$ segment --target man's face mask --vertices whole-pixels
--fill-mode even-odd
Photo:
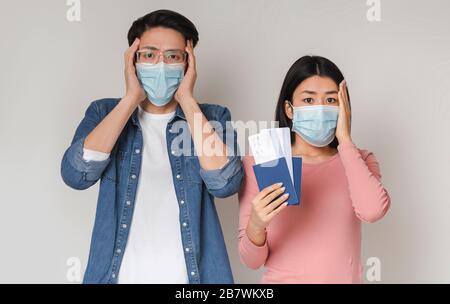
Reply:
[[[151,103],[157,106],[163,106],[167,104],[171,101],[183,78],[185,69],[185,64],[183,63],[169,64],[162,62],[156,64],[150,63],[136,63],[137,76],[142,86],[146,93],[147,97]]]
[[[334,139],[339,111],[339,107],[336,106],[322,105],[307,106],[295,107],[289,102],[293,110],[292,131],[296,132],[300,137],[310,144],[317,147],[324,147],[331,143]]]

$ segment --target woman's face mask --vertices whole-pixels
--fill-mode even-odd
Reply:
[[[332,142],[335,136],[336,129],[339,110],[339,106],[319,105],[305,106],[295,107],[289,102],[293,110],[292,131],[296,132],[300,137],[310,144],[317,147],[322,147],[326,146]]]
[[[171,101],[183,78],[185,69],[185,63],[169,64],[162,62],[156,64],[144,63],[136,63],[137,76],[142,86],[146,93],[147,97],[151,103],[157,106],[163,106],[167,104]]]

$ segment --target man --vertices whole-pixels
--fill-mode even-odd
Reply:
[[[230,127],[230,113],[227,108],[209,104],[198,104],[192,93],[196,78],[195,58],[193,50],[198,41],[198,33],[194,25],[187,18],[173,11],[159,10],[137,19],[132,25],[128,34],[129,49],[125,53],[125,69],[126,93],[122,99],[104,99],[92,102],[88,108],[62,161],[61,172],[64,182],[74,189],[86,189],[101,180],[96,217],[94,226],[88,263],[83,282],[88,283],[233,283],[233,278],[213,197],[226,197],[238,192],[243,176],[241,161],[236,152],[236,134]],[[214,153],[205,150],[213,146]]]

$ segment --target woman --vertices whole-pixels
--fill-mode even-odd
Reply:
[[[382,185],[379,165],[374,155],[370,152],[358,149],[352,140],[350,133],[351,109],[345,80],[339,68],[329,60],[319,56],[305,56],[296,61],[286,75],[276,108],[276,119],[281,127],[292,128],[291,139],[293,156],[302,157],[301,206],[287,206],[287,196],[282,185],[275,184],[259,192],[252,168],[254,161],[251,156],[244,157],[245,179],[239,195],[240,210],[239,251],[242,262],[251,268],[256,269],[263,265],[267,269],[262,278],[262,283],[362,283],[361,250],[361,222],[373,223],[385,216],[390,204],[389,195]]]

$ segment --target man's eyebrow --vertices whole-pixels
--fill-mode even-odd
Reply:
[[[168,51],[185,51],[181,49],[167,49],[169,50],[165,50]]]
[[[151,46],[143,46],[142,49],[158,50],[160,50],[158,48]]]
[[[140,49],[146,49],[155,50],[159,51],[160,49],[157,48],[152,46],[144,46]],[[169,50],[165,50],[168,51],[184,51],[180,49],[167,49]]]

